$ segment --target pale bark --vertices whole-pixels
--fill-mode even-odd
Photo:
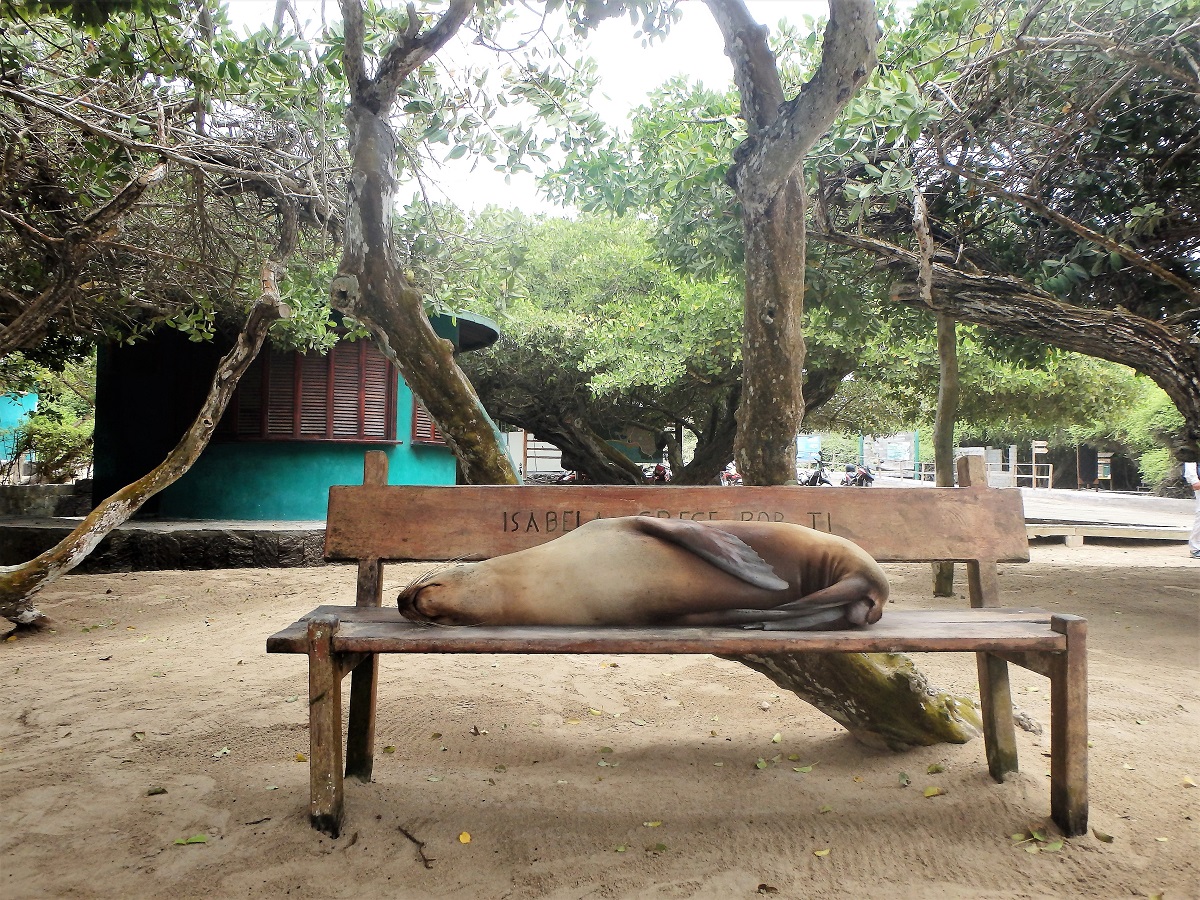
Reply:
[[[263,290],[234,346],[218,364],[209,393],[193,423],[164,461],[144,477],[124,487],[103,501],[63,540],[31,561],[15,566],[0,567],[0,616],[20,624],[35,624],[43,616],[32,603],[36,593],[83,561],[105,536],[136,513],[150,498],[183,476],[193,465],[207,445],[242,375],[256,357],[271,325],[280,315],[279,294],[276,285],[276,263],[269,261],[263,266]]]
[[[351,106],[347,115],[352,161],[343,256],[331,288],[332,306],[365,324],[423,403],[457,457],[468,483],[517,483],[517,475],[496,430],[471,385],[454,360],[452,344],[436,334],[424,310],[422,294],[405,275],[393,247],[391,224],[397,189],[394,167],[397,153],[396,138],[388,122],[401,82],[445,44],[465,19],[473,5],[472,0],[453,0],[440,20],[424,31],[411,5],[407,30],[396,36],[373,76],[368,76],[364,52],[364,17],[360,0],[341,0],[345,30],[344,67],[351,86]]]
[[[726,53],[732,61],[748,136],[726,177],[741,202],[746,252],[746,276],[743,348],[744,368],[735,457],[747,484],[783,484],[796,482],[794,444],[804,413],[802,375],[806,350],[803,337],[806,199],[798,170],[806,154],[874,67],[878,25],[872,0],[832,0],[820,66],[809,83],[792,100],[785,100],[775,60],[766,40],[766,30],[752,19],[742,0],[705,0],[723,34]]]
[[[777,685],[792,692],[845,727],[855,739],[871,747],[898,751],[945,742],[962,744],[981,734],[981,719],[971,700],[933,688],[908,657],[902,654],[823,653],[799,655],[776,654],[730,657],[769,677]]]

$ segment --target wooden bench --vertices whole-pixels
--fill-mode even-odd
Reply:
[[[987,764],[997,782],[1018,768],[1007,662],[1051,678],[1051,816],[1067,836],[1087,830],[1087,720],[1086,621],[1077,616],[999,607],[997,563],[1029,561],[1020,492],[989,489],[978,458],[960,459],[959,488],[905,488],[498,486],[427,487],[386,485],[387,461],[383,453],[367,453],[364,485],[331,488],[325,548],[327,559],[358,562],[357,606],[321,606],[267,640],[267,652],[307,653],[309,665],[310,751],[310,813],[313,826],[336,837],[344,816],[343,776],[371,781],[378,677],[378,653],[668,653],[709,654],[833,652],[977,652]],[[619,628],[517,627],[430,628],[404,621],[391,603],[381,609],[383,562],[487,558],[551,540],[593,518],[640,514],[714,520],[747,518],[798,523],[839,534],[860,544],[881,562],[955,561],[965,564],[972,609],[902,610],[889,605],[877,625],[846,631],[791,632],[702,627]],[[341,681],[353,673],[343,769]]]

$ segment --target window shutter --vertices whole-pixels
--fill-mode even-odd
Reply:
[[[263,361],[261,356],[254,360],[242,377],[236,390],[237,402],[236,437],[260,437],[262,432],[263,392]]]
[[[395,437],[395,428],[390,435],[387,430],[391,416],[388,415],[392,394],[389,375],[392,367],[387,357],[373,344],[367,344],[364,349],[363,368],[363,432],[367,437],[380,438]]]
[[[237,387],[218,433],[227,440],[334,440],[368,442],[394,442],[396,434],[397,371],[386,357],[370,340],[337,343],[326,357],[317,353],[279,352],[263,353],[249,367]],[[442,442],[429,421],[427,442]]]
[[[433,419],[418,400],[413,397],[412,440],[413,444],[445,444],[444,438]]]
[[[300,376],[300,395],[299,400],[300,436],[305,437],[315,437],[322,438],[328,436],[329,374],[330,359],[315,352],[310,352],[299,356]]]
[[[337,344],[331,352],[334,388],[333,411],[333,437],[357,437],[360,433],[360,398],[361,378],[359,361],[360,351],[360,343],[352,344]]]
[[[289,353],[272,352],[268,358],[268,394],[267,417],[267,437],[291,436],[294,432],[296,398],[295,393],[295,354]]]

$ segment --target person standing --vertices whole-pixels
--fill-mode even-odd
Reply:
[[[1189,543],[1190,556],[1194,559],[1200,559],[1200,473],[1197,462],[1184,462],[1183,471],[1183,478],[1191,487],[1195,493],[1196,503],[1196,515]]]

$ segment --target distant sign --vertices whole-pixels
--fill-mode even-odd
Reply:
[[[797,461],[811,462],[817,460],[821,451],[821,439],[820,435],[808,435],[802,434],[797,436]]]
[[[1048,446],[1046,441],[1033,441],[1031,445],[1033,454],[1035,454],[1048,452]]]

